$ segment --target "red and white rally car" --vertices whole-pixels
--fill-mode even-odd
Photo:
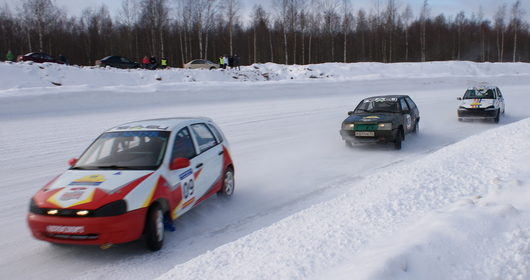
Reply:
[[[29,226],[35,238],[55,243],[99,245],[105,247],[115,244],[133,241],[144,235],[148,247],[152,250],[158,250],[162,247],[164,238],[164,223],[168,224],[212,195],[217,194],[223,197],[230,197],[234,190],[234,168],[230,154],[228,143],[220,129],[208,118],[173,118],[148,120],[129,123],[112,128],[97,138],[79,158],[70,160],[71,168],[51,181],[32,197],[28,219]]]

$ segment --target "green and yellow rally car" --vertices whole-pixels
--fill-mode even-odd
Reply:
[[[348,117],[343,121],[340,133],[347,146],[351,146],[355,143],[384,143],[393,142],[395,149],[400,149],[407,133],[417,133],[419,130],[419,124],[420,118],[419,111],[416,105],[410,97],[406,95],[388,95],[386,96],[380,96],[370,97],[363,100],[358,104],[354,111],[348,112]]]

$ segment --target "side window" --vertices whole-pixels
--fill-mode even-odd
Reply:
[[[173,147],[171,158],[172,160],[176,158],[185,158],[190,159],[196,156],[196,153],[191,136],[188,128],[183,128],[176,135]]]
[[[412,99],[407,97],[406,99],[405,99],[411,109],[413,110],[417,108],[416,104],[412,101]]]
[[[496,88],[497,94],[498,92],[498,97],[502,97],[502,94],[499,88]]]
[[[212,132],[213,132],[217,139],[219,143],[223,142],[223,139],[222,135],[219,131],[214,125],[210,124],[208,124],[208,126]]]
[[[197,140],[200,152],[201,153],[207,150],[216,145],[217,145],[217,142],[214,136],[208,127],[203,123],[199,123],[201,124],[197,124],[191,125],[191,128]]]
[[[401,107],[402,111],[408,111],[410,110],[406,102],[405,103],[405,99],[400,99]]]

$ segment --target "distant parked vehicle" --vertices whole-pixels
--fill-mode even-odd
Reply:
[[[188,69],[207,69],[211,70],[220,68],[219,67],[219,64],[217,64],[208,60],[200,59],[195,59],[183,65],[183,68]]]
[[[64,62],[54,58],[51,56],[45,53],[39,52],[31,52],[24,55],[22,55],[18,56],[17,61],[32,61],[38,63],[42,63],[49,62],[53,63],[64,64]]]
[[[139,63],[130,60],[124,57],[120,56],[108,56],[100,60],[96,60],[95,66],[105,67],[108,66],[118,68],[126,69],[130,69],[139,68]]]

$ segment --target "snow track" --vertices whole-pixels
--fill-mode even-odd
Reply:
[[[396,233],[423,214],[468,196],[484,193],[485,189],[476,185],[460,189],[450,184],[447,192],[437,189],[438,181],[419,191],[413,182],[395,190],[384,181],[389,175],[410,172],[405,167],[435,155],[442,157],[456,143],[473,135],[530,117],[527,110],[529,81],[515,76],[470,77],[363,80],[235,83],[223,82],[216,85],[199,83],[136,88],[129,91],[122,88],[74,89],[45,89],[40,93],[34,89],[9,90],[4,96],[0,90],[0,164],[2,168],[0,220],[9,226],[0,227],[1,247],[0,278],[19,279],[153,279],[177,267],[168,274],[186,279],[265,279],[299,279],[317,276],[329,266],[340,265],[342,261],[356,258],[348,252],[361,252],[386,234]],[[99,133],[112,126],[133,120],[184,115],[204,115],[212,117],[222,128],[230,142],[236,167],[236,192],[232,200],[225,202],[212,198],[176,221],[177,231],[168,234],[164,249],[156,253],[146,252],[141,241],[120,245],[104,251],[94,247],[56,246],[35,240],[31,237],[25,221],[29,198],[48,181],[65,169],[67,160],[78,155]],[[402,151],[394,151],[391,146],[363,146],[347,149],[337,133],[345,116],[363,97],[381,94],[408,94],[417,102],[422,117],[420,134],[407,136]],[[507,98],[507,114],[500,125],[480,122],[457,122],[456,117],[457,98],[470,83],[487,79],[497,84]],[[323,220],[323,214],[337,215],[331,210],[341,204],[345,213],[357,213],[353,222],[345,215],[334,220]],[[390,193],[402,199],[389,205]],[[448,174],[449,183],[462,181]],[[312,218],[303,215],[316,211]],[[413,204],[419,198],[426,203]],[[317,241],[310,244],[304,243],[309,239]]]

